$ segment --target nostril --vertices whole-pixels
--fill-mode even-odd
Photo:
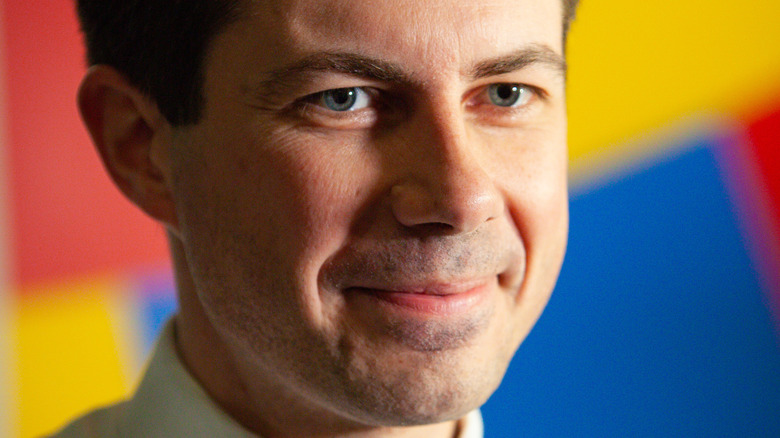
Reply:
[[[404,226],[432,232],[449,234],[469,232],[497,216],[500,209],[500,197],[491,184],[485,182],[461,185],[453,183],[443,183],[438,180],[425,184],[410,182],[394,186],[391,191],[392,212],[398,222]]]
[[[441,222],[436,222],[432,223],[426,223],[415,225],[410,227],[414,233],[421,235],[447,235],[456,234],[457,230],[455,227],[447,223]]]

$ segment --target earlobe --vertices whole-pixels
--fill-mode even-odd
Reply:
[[[125,196],[150,216],[176,232],[178,227],[171,188],[170,171],[167,158],[172,138],[172,128],[151,99],[127,81],[124,76],[111,67],[103,65],[90,67],[83,80],[78,92],[78,105],[81,115],[109,175]]]

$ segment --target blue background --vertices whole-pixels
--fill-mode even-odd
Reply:
[[[517,354],[502,385],[483,409],[487,437],[700,437],[780,437],[780,350],[776,328],[769,310],[766,291],[762,291],[726,187],[718,162],[725,149],[739,146],[727,137],[705,136],[673,148],[676,154],[643,161],[642,168],[623,170],[600,185],[576,190],[571,199],[571,226],[568,252],[556,290],[541,319]]]

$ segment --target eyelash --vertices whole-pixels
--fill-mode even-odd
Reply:
[[[308,95],[297,101],[295,105],[301,117],[312,120],[316,123],[355,124],[374,124],[379,118],[392,117],[388,115],[388,109],[399,108],[399,113],[403,111],[405,104],[400,98],[398,102],[390,102],[388,96],[380,90],[372,87],[345,87],[326,90]],[[479,118],[489,119],[494,118],[500,125],[520,118],[536,107],[537,101],[545,102],[548,98],[547,93],[538,87],[520,83],[500,82],[488,84],[479,88],[467,96],[466,103],[467,108],[484,108],[488,114],[480,114]],[[349,89],[360,89],[370,101],[366,107],[353,110],[339,111],[327,108],[323,102],[326,98],[326,94]],[[490,102],[489,94],[492,87],[507,85],[519,87],[526,92],[530,93],[529,101],[517,107],[511,106],[503,106]],[[481,102],[472,102],[478,96],[482,96]]]
[[[524,121],[528,121],[531,116],[541,109],[540,105],[549,101],[549,95],[542,89],[538,87],[520,83],[497,83],[495,84],[490,84],[474,92],[467,100],[467,106],[471,108],[478,108],[479,110],[472,111],[478,118],[484,120],[490,124],[505,125],[510,126],[520,124]],[[525,90],[530,94],[528,102],[522,105],[515,107],[504,107],[488,102],[488,93],[489,87],[503,84],[517,85]],[[481,100],[474,102],[476,96],[482,96]]]

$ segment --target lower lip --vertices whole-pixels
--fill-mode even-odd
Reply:
[[[466,313],[480,305],[486,298],[491,289],[487,283],[459,293],[444,295],[439,295],[390,291],[361,288],[351,288],[351,290],[374,298],[383,303],[389,304],[401,310],[405,310],[423,314],[445,316]]]

